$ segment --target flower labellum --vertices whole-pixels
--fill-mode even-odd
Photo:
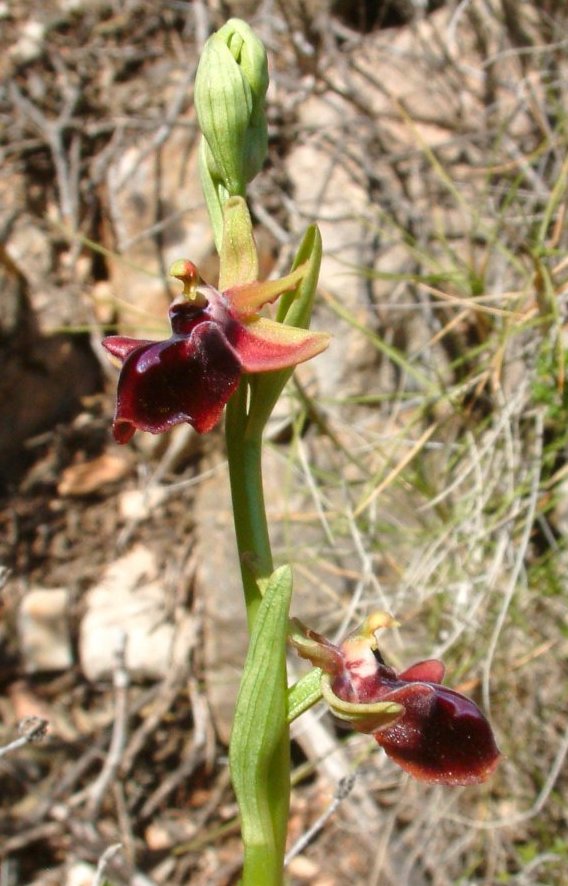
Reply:
[[[110,336],[103,340],[103,346],[122,362],[118,386],[113,432],[116,440],[121,443],[129,442],[136,429],[160,434],[177,423],[188,422],[200,433],[210,431],[220,420],[224,407],[236,389],[243,373],[260,373],[291,367],[316,355],[327,347],[330,336],[281,324],[259,316],[257,312],[263,305],[273,301],[286,291],[293,290],[302,278],[304,268],[300,267],[280,280],[236,285],[222,292],[201,282],[195,265],[182,259],[172,266],[170,273],[184,283],[183,297],[172,304],[168,314],[173,335],[165,341],[140,340],[121,336]]]
[[[375,613],[367,619],[360,631],[337,646],[295,621],[291,639],[298,652],[325,671],[322,681],[323,696],[334,714],[360,732],[371,733],[392,760],[418,780],[449,785],[467,785],[485,781],[496,768],[500,755],[489,723],[474,702],[458,692],[441,685],[445,666],[438,660],[421,661],[399,674],[385,664],[380,654],[374,634],[377,628],[395,625],[394,619],[384,613]]]

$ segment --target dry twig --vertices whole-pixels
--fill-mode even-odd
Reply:
[[[4,746],[0,747],[0,758],[31,743],[40,741],[44,739],[47,733],[48,725],[48,721],[38,717],[27,717],[18,724],[18,730],[21,736]]]
[[[126,650],[126,634],[122,633],[118,639],[115,654],[115,665],[113,676],[115,717],[110,745],[101,773],[89,790],[90,797],[87,806],[87,811],[90,817],[96,819],[104,796],[110,784],[115,778],[119,768],[126,743],[128,724],[128,689],[130,681],[125,662]]]

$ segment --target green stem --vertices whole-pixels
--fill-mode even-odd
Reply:
[[[226,437],[234,521],[247,614],[249,632],[252,628],[262,596],[262,583],[273,573],[273,563],[265,509],[262,474],[262,433],[248,434],[246,405],[248,393],[248,381],[244,377],[238,390],[228,404],[226,415]]]

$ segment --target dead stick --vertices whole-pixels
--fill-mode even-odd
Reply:
[[[106,790],[115,777],[120,766],[127,738],[128,714],[128,699],[129,675],[125,665],[126,645],[126,635],[123,631],[119,638],[115,652],[115,665],[113,674],[115,719],[109,749],[104,764],[99,776],[90,789],[90,798],[86,808],[92,818],[96,817],[101,805]]]

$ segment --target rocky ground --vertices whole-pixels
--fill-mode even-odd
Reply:
[[[395,612],[402,627],[385,641],[385,653],[396,666],[439,655],[448,663],[449,679],[490,711],[505,759],[489,785],[462,790],[426,788],[404,778],[368,738],[341,733],[319,709],[299,720],[294,733],[295,782],[290,825],[292,847],[326,811],[346,778],[356,772],[353,790],[288,866],[290,884],[344,884],[562,884],[568,856],[565,803],[568,720],[566,705],[566,449],[565,324],[568,271],[565,228],[568,68],[565,1],[475,0],[468,2],[167,2],[78,0],[0,2],[0,276],[0,397],[1,741],[3,747],[47,720],[48,734],[2,755],[0,773],[1,886],[91,886],[102,858],[111,884],[228,884],[238,881],[241,848],[226,759],[232,708],[246,642],[236,569],[222,432],[200,438],[185,426],[160,439],[140,434],[124,448],[110,436],[116,373],[99,346],[108,331],[159,338],[174,287],[165,274],[172,260],[188,256],[212,283],[218,269],[196,169],[197,130],[191,92],[200,45],[231,13],[249,19],[265,42],[271,62],[269,161],[250,191],[264,276],[286,270],[306,224],[318,220],[326,247],[315,324],[335,334],[330,351],[299,371],[270,426],[265,461],[267,495],[276,559],[295,565],[295,613],[323,633],[346,633],[373,607]]]

